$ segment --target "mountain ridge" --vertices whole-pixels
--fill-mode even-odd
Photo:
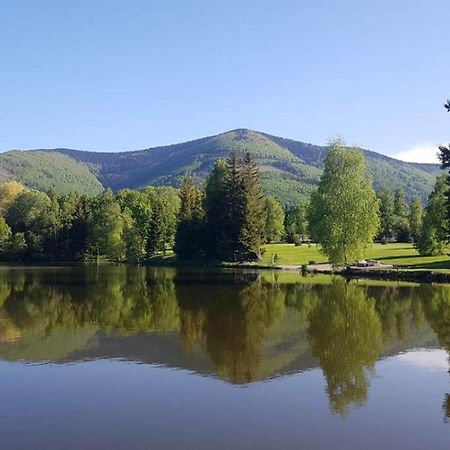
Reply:
[[[84,193],[97,193],[103,188],[110,188],[116,191],[125,188],[139,188],[150,184],[178,186],[184,176],[188,175],[201,182],[205,178],[217,159],[224,158],[232,151],[252,153],[261,170],[263,188],[268,194],[273,195],[289,206],[296,204],[302,198],[308,197],[318,184],[328,147],[293,140],[243,128],[239,128],[219,134],[179,143],[145,149],[117,152],[96,152],[63,148],[27,150],[16,150],[0,154],[0,179],[14,178],[36,189],[52,187],[62,192],[74,190]],[[424,202],[433,188],[435,177],[440,171],[438,164],[409,163],[365,149],[361,149],[366,156],[367,170],[377,188],[385,186],[391,189],[404,189],[409,200],[417,194]]]

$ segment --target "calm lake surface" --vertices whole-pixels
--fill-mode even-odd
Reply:
[[[293,273],[217,271],[205,272],[116,266],[63,268],[0,268],[0,448],[5,449],[396,449],[450,449],[450,381],[449,366],[450,336],[450,286],[351,281],[328,278],[305,278]]]

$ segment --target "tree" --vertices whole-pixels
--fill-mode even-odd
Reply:
[[[416,244],[416,247],[421,255],[437,255],[444,254],[447,248],[447,240],[448,220],[446,212],[447,204],[448,184],[446,178],[442,176],[437,178],[434,190],[429,197],[423,220],[423,225],[421,233]]]
[[[413,242],[417,242],[421,233],[422,229],[423,221],[423,217],[424,213],[421,201],[418,197],[414,197],[411,203],[410,208],[408,219],[409,225],[410,234]]]
[[[409,221],[408,222],[409,211],[407,203],[406,204],[405,194],[403,190],[400,189],[395,192],[394,201],[394,231],[396,238],[397,242],[409,242],[410,238]]]
[[[377,196],[379,200],[380,220],[380,227],[378,237],[381,242],[386,242],[394,236],[395,219],[394,204],[394,198],[390,190],[386,188],[382,188],[377,192]]]
[[[178,191],[171,187],[153,188],[145,188],[143,192],[151,198],[152,206],[152,210],[148,227],[146,247],[147,253],[147,257],[151,257],[158,251],[166,251],[167,246],[173,246],[175,239],[175,235],[177,224],[180,201]]]
[[[333,264],[340,264],[352,262],[364,256],[366,249],[371,245],[379,227],[379,208],[378,201],[366,173],[365,168],[364,155],[359,151],[345,148],[341,142],[334,142],[330,147],[325,162],[325,167],[319,185],[318,191],[311,196],[311,202],[308,215],[310,232],[313,239],[320,243],[324,252]]]
[[[285,215],[284,210],[281,204],[274,197],[266,196],[264,204],[264,233],[265,241],[270,243],[282,239],[285,233],[284,223]]]
[[[285,222],[286,238],[288,242],[293,243],[301,243],[305,238],[308,234],[308,214],[309,204],[307,201],[303,201],[296,207],[286,211],[285,218]]]
[[[90,253],[94,256],[97,261],[102,257],[110,260],[119,261],[125,257],[125,246],[122,238],[124,227],[124,223],[119,204],[115,199],[111,191],[108,190],[93,199],[91,210],[88,219],[88,246]]]
[[[204,251],[209,258],[218,259],[223,253],[223,249],[225,244],[228,231],[229,221],[228,212],[224,206],[224,202],[226,195],[226,183],[227,167],[224,160],[217,160],[211,173],[206,180],[204,205],[205,213],[205,240]]]
[[[11,229],[3,217],[0,217],[0,254],[4,254],[6,251],[12,234]]]
[[[204,222],[203,197],[203,192],[197,187],[193,183],[191,178],[185,178],[180,189],[180,196],[181,204],[175,242],[175,253],[182,259],[188,259],[203,256]]]
[[[242,200],[243,222],[239,234],[239,246],[242,253],[238,253],[238,260],[256,259],[260,257],[260,249],[264,234],[264,197],[261,186],[259,175],[259,170],[255,163],[253,158],[250,153],[246,153],[243,158],[241,171],[242,173],[241,179],[242,187]]]
[[[218,257],[223,260],[237,260],[239,256],[244,252],[239,243],[239,238],[244,222],[245,208],[242,187],[242,176],[241,169],[242,161],[235,152],[231,152],[226,161],[226,169],[224,183],[224,196],[222,203],[224,210],[224,231],[223,242],[218,246],[219,252]]]
[[[439,152],[439,157],[441,164],[442,169],[448,169],[447,184],[450,185],[450,145],[446,146],[440,146],[439,148],[440,154]],[[447,190],[445,194],[446,198],[446,220],[447,228],[446,230],[447,240],[450,240],[450,227],[449,229],[450,221],[450,190]],[[450,111],[450,100],[447,100],[444,106],[449,113]]]
[[[54,203],[45,193],[30,191],[23,191],[14,201],[9,207],[6,213],[6,221],[11,227],[14,233],[20,232],[24,233],[25,240],[31,257],[42,257],[46,248],[53,256],[53,248],[52,244],[59,226],[58,219],[57,203]]]
[[[0,184],[0,216],[4,216],[7,210],[17,197],[17,196],[25,190],[24,186],[16,181],[9,181]]]

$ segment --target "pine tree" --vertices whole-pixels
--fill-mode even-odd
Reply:
[[[243,197],[242,182],[242,175],[241,171],[242,161],[235,152],[232,152],[227,159],[226,164],[226,170],[224,184],[224,196],[223,200],[224,216],[224,232],[223,241],[219,251],[219,256],[225,260],[238,260],[242,253],[242,249],[239,244],[241,231],[244,223],[245,210]]]
[[[189,259],[203,256],[203,248],[204,212],[202,204],[204,195],[202,191],[194,185],[191,178],[185,178],[181,186],[180,193],[181,204],[175,242],[175,251],[179,258],[184,259]]]
[[[241,195],[242,206],[238,209],[243,211],[243,220],[242,227],[239,234],[239,251],[240,249],[239,259],[255,259],[260,257],[260,249],[264,234],[264,196],[262,192],[259,176],[259,170],[254,161],[250,153],[246,153],[242,162],[241,177],[242,188]]]
[[[224,200],[226,196],[225,183],[227,168],[226,164],[224,160],[220,160],[215,163],[213,170],[206,180],[204,207],[206,215],[205,225],[204,250],[207,257],[211,259],[220,259],[225,244],[228,225],[228,213],[224,205]]]

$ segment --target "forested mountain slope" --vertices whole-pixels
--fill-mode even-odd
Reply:
[[[199,180],[203,180],[217,159],[226,157],[232,150],[252,153],[261,169],[264,188],[266,192],[276,196],[286,204],[291,205],[312,192],[318,183],[328,147],[318,146],[245,129],[238,129],[217,135],[183,143],[143,150],[116,153],[83,151],[66,149],[0,153],[0,175],[12,177],[36,188],[46,188],[50,185],[59,190],[66,190],[68,186],[81,191],[97,192],[101,184],[116,191],[125,187],[136,188],[151,184],[164,185],[178,185],[184,176],[190,175]],[[439,170],[438,165],[406,163],[374,152],[364,150],[369,174],[374,180],[375,187],[385,186],[391,189],[403,188],[409,198],[418,194],[424,201],[432,189],[435,177]]]

